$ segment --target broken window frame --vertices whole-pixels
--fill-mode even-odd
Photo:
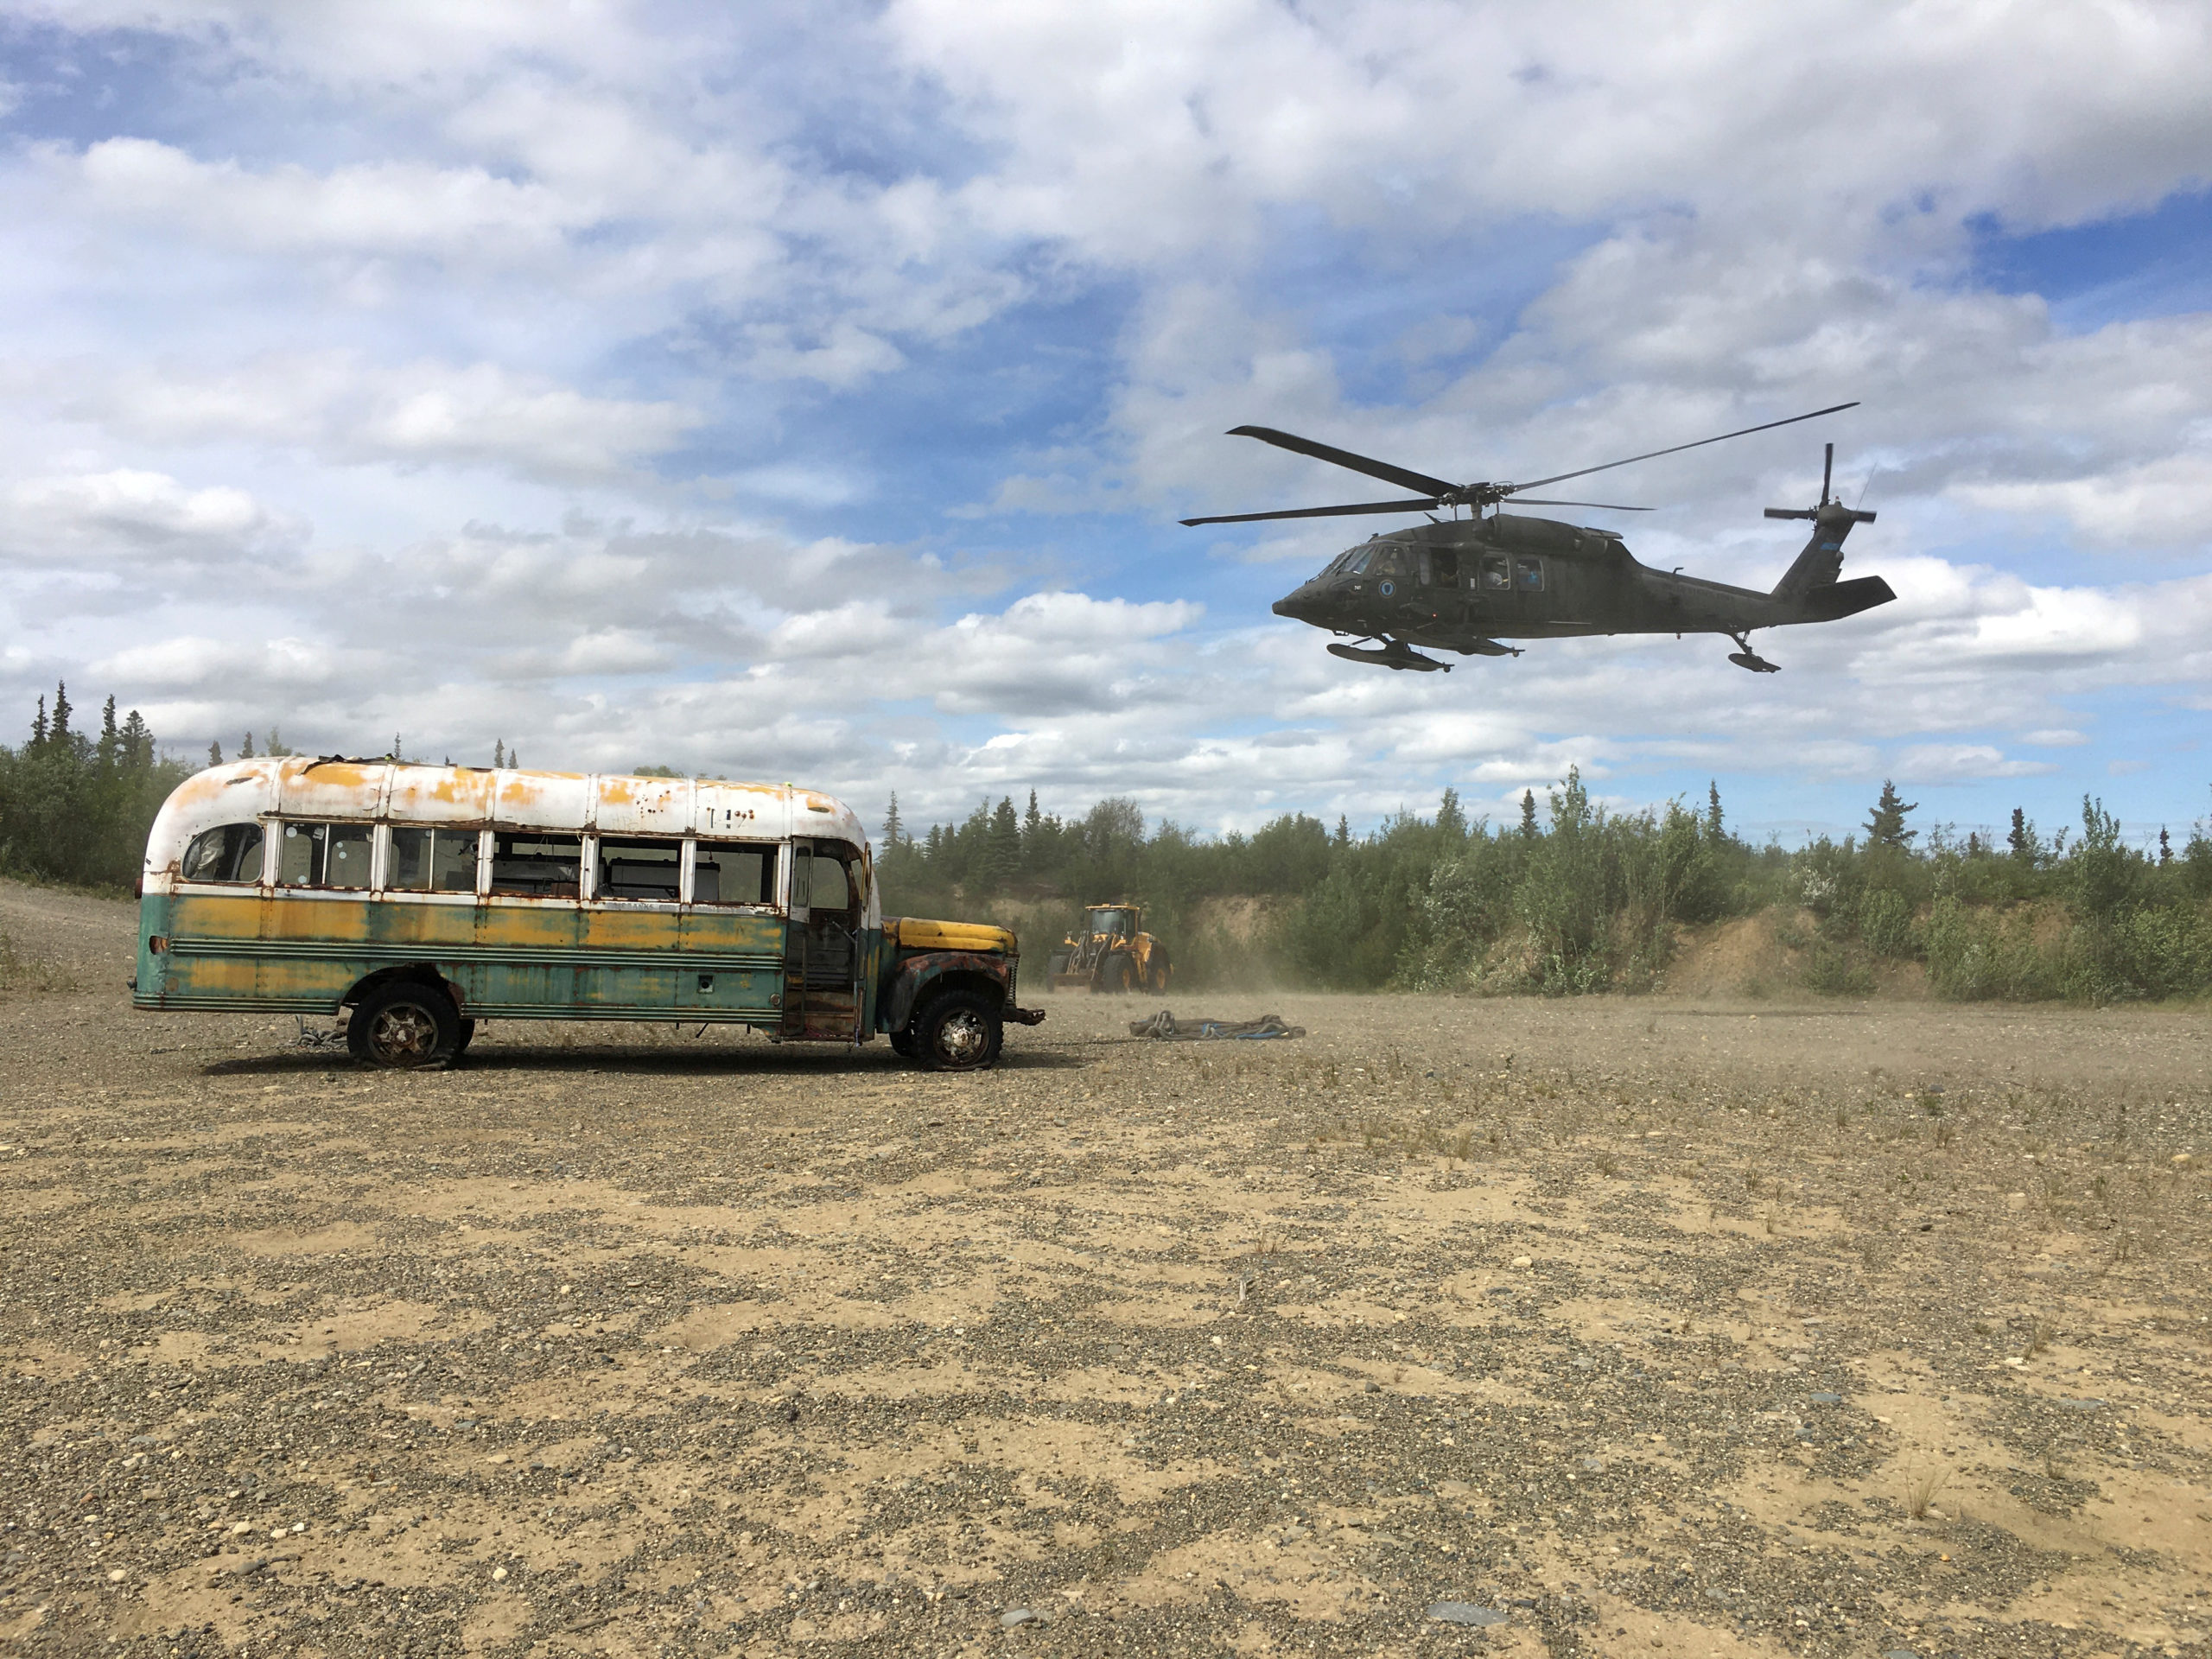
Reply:
[[[687,861],[685,839],[639,835],[594,836],[591,848],[592,901],[626,906],[652,905],[677,906],[682,902]],[[669,867],[672,882],[664,893],[656,892],[650,895],[609,892],[607,849],[611,847],[650,848],[671,851],[675,855]]]
[[[486,897],[545,900],[566,903],[582,903],[582,881],[586,855],[585,836],[582,832],[512,827],[493,829],[488,876],[482,888]],[[526,862],[545,867],[550,872],[543,884],[521,884],[511,874],[508,885],[501,885],[502,843],[511,849],[504,855],[510,867]],[[517,854],[511,849],[515,843],[558,844],[562,850],[552,854]],[[573,849],[573,867],[566,862],[568,849]]]
[[[791,841],[720,837],[698,837],[688,842],[684,887],[686,902],[723,909],[772,910],[777,908],[781,855],[800,844]],[[699,898],[697,876],[699,855],[724,848],[761,855],[765,861],[761,884],[766,895],[758,899]],[[718,861],[715,865],[718,896],[721,889],[721,868]],[[794,897],[791,902],[804,904],[804,897]],[[796,875],[796,856],[792,861]]]

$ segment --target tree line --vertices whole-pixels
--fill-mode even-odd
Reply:
[[[892,798],[878,843],[887,911],[1003,920],[1021,929],[1035,959],[1086,903],[1132,899],[1147,905],[1147,926],[1169,942],[1182,982],[1554,995],[1649,988],[1662,980],[1683,926],[1769,912],[1810,989],[1846,994],[1872,990],[1892,964],[1919,963],[1933,991],[1951,997],[2103,1001],[2197,995],[2212,989],[2212,840],[2200,823],[2177,849],[2163,830],[2154,849],[2132,848],[2101,802],[2085,796],[2079,822],[2045,834],[2018,808],[2001,842],[1910,825],[1916,808],[1885,781],[1860,834],[1790,849],[1750,842],[1728,830],[1717,784],[1701,804],[1610,813],[1573,772],[1541,802],[1529,791],[1508,823],[1470,817],[1449,788],[1430,817],[1400,811],[1366,834],[1291,812],[1249,834],[1198,835],[1115,797],[1068,818],[1005,798],[914,835]],[[81,725],[64,685],[38,701],[27,742],[0,749],[0,872],[117,891],[134,884],[155,813],[194,766],[163,753],[140,715],[106,699],[96,730]],[[290,753],[274,729],[239,745],[239,754]]]
[[[1168,821],[1150,828],[1135,801],[1109,798],[1073,819],[987,800],[964,820],[911,833],[892,798],[880,840],[885,906],[894,913],[990,914],[1035,933],[1055,936],[1084,903],[1133,899],[1147,903],[1147,927],[1168,939],[1185,982],[1550,995],[1650,988],[1662,979],[1683,926],[1770,912],[1808,988],[1841,995],[1872,991],[1891,964],[1918,963],[1938,995],[2091,1001],[2197,995],[2212,989],[2212,841],[2200,823],[2178,849],[2163,830],[2154,849],[2130,848],[2102,802],[2084,797],[2081,823],[2046,836],[2017,807],[2004,842],[1910,827],[1916,807],[1885,780],[1861,833],[1789,849],[1731,833],[1716,783],[1702,805],[1609,813],[1573,772],[1541,804],[1528,791],[1512,822],[1471,819],[1449,788],[1432,817],[1399,812],[1364,836],[1294,812],[1251,833],[1200,837]]]

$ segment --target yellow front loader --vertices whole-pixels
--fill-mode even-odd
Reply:
[[[1142,906],[1123,902],[1087,906],[1084,924],[1049,953],[1046,982],[1052,990],[1089,988],[1096,992],[1121,993],[1135,990],[1166,992],[1170,980],[1170,955],[1163,942],[1142,930]]]

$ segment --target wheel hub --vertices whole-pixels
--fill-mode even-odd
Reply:
[[[426,1010],[403,1005],[383,1009],[377,1016],[371,1033],[371,1046],[378,1058],[391,1064],[427,1060],[435,1050],[437,1039],[437,1025]]]
[[[988,1033],[985,1021],[974,1012],[961,1010],[944,1020],[938,1033],[938,1046],[944,1062],[963,1066],[980,1060],[988,1047]]]

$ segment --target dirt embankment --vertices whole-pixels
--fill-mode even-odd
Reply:
[[[125,1002],[130,911],[0,887],[0,926],[73,963],[79,988],[14,994],[0,1010],[1,1639],[17,1653],[769,1654],[869,1641],[887,1653],[1375,1654],[2077,1656],[2200,1652],[2212,1587],[2212,1328],[2205,1308],[2212,1028],[2174,1013],[1687,1001],[1176,997],[1179,1015],[1283,1014],[1311,1035],[1281,1045],[1148,1046],[1125,1031],[1151,1005],[1062,996],[992,1075],[922,1077],[875,1046],[819,1052],[728,1034],[494,1025],[453,1073],[366,1075],[298,1042],[293,1020],[134,1015]]]

